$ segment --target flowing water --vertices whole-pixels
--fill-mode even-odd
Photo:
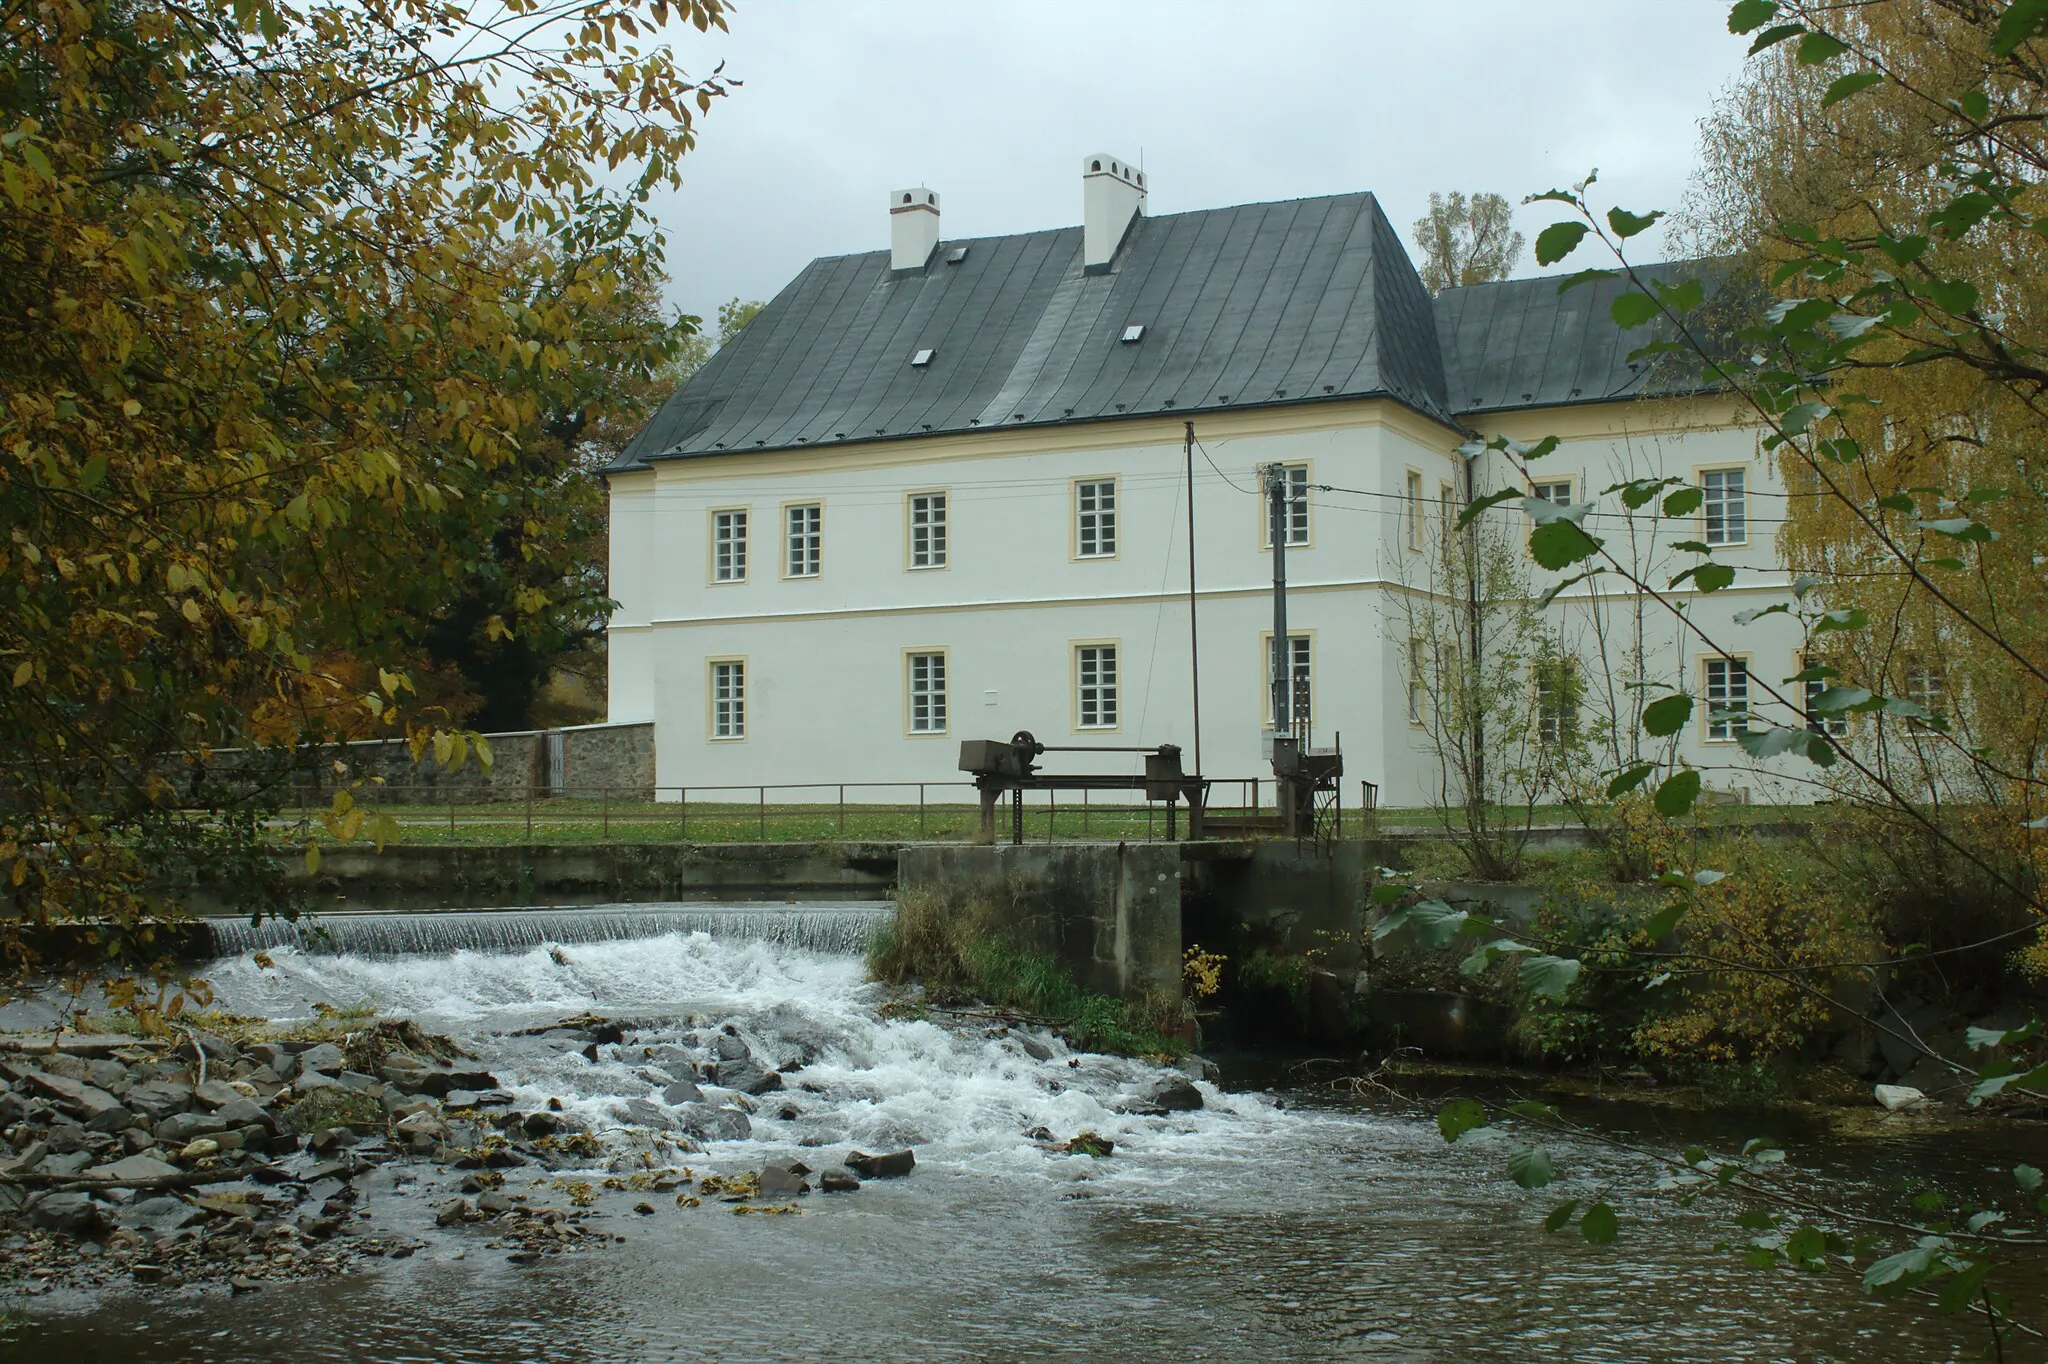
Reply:
[[[1639,1158],[1592,1146],[1560,1150],[1561,1185],[1527,1194],[1500,1177],[1504,1149],[1483,1139],[1445,1145],[1424,1109],[1245,1071],[1203,1086],[1205,1109],[1161,1118],[1120,1113],[1117,1102],[1163,1075],[1146,1063],[1055,1050],[1042,1061],[987,1025],[883,1017],[854,948],[874,926],[875,910],[597,910],[518,925],[507,915],[393,916],[318,940],[277,936],[240,942],[207,972],[225,1008],[284,1019],[365,1001],[463,1038],[527,1107],[554,1098],[596,1130],[617,1130],[627,1101],[659,1088],[633,1048],[604,1050],[594,1064],[567,1042],[522,1032],[586,1011],[634,1021],[639,1043],[693,1049],[730,1023],[763,1055],[805,1059],[803,1089],[767,1096],[749,1141],[714,1143],[693,1166],[732,1172],[794,1154],[821,1168],[850,1148],[915,1147],[917,1172],[843,1195],[810,1194],[796,1217],[736,1217],[718,1203],[635,1218],[625,1193],[599,1205],[626,1243],[518,1268],[473,1228],[434,1232],[434,1194],[379,1176],[366,1195],[382,1229],[419,1233],[427,1249],[364,1274],[235,1297],[128,1293],[42,1301],[8,1349],[28,1360],[350,1360],[929,1359],[1822,1360],[1979,1358],[1987,1339],[1964,1323],[1858,1298],[1847,1279],[1748,1269],[1716,1243],[1735,1235],[1724,1213],[1672,1210]],[[1851,1202],[1876,1183],[1907,1174],[1987,1187],[2005,1153],[1901,1141],[1799,1148],[1829,1192]],[[1623,1238],[1602,1248],[1539,1227],[1548,1206],[1603,1191],[1621,1208]],[[1740,1135],[1726,1123],[1607,1110],[1612,1130],[1661,1145]],[[1110,1159],[1051,1153],[1024,1133],[1042,1125],[1062,1137],[1090,1128],[1116,1140]]]

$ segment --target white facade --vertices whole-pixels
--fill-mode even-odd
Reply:
[[[1047,744],[1181,745],[1194,765],[1188,594],[1188,522],[1182,421],[1150,418],[811,448],[673,458],[612,476],[609,720],[655,722],[659,786],[955,782],[958,741],[1030,731]],[[1271,462],[1306,466],[1310,493],[1305,542],[1288,547],[1289,633],[1308,641],[1316,744],[1342,739],[1349,806],[1361,779],[1378,783],[1383,805],[1426,804],[1439,786],[1432,747],[1408,715],[1405,595],[1427,580],[1411,542],[1409,496],[1419,485],[1428,517],[1462,487],[1461,433],[1384,398],[1201,415],[1194,479],[1204,776],[1222,780],[1264,777],[1271,564],[1256,470]],[[1729,403],[1690,399],[1573,405],[1473,419],[1481,435],[1566,438],[1540,466],[1543,478],[1569,478],[1580,502],[1627,477],[1742,470],[1746,539],[1716,556],[1740,567],[1735,587],[1709,595],[1678,591],[1698,620],[1772,684],[1797,670],[1798,627],[1782,615],[1738,628],[1732,616],[1786,595],[1770,542],[1784,511],[1772,465]],[[1707,653],[1657,607],[1648,613],[1649,679],[1701,693]],[[1701,706],[1682,749],[1716,787],[1754,786],[1758,778],[1731,738],[1710,739]],[[1584,585],[1563,594],[1548,612],[1567,648],[1586,653],[1595,601]],[[1659,586],[1694,557],[1667,547],[1697,530],[1663,525],[1660,549],[1635,555]],[[1505,484],[1507,471],[1489,454],[1478,469],[1480,491]],[[1099,683],[1107,649],[1115,651],[1114,718]],[[1615,545],[1626,527],[1597,514],[1587,525]],[[936,498],[943,498],[944,562],[934,561]],[[1113,548],[1100,515],[1104,482],[1113,503]],[[904,793],[853,788],[847,797],[901,800]],[[745,515],[745,565],[737,566],[737,512]],[[1599,583],[1611,619],[1621,583]]]

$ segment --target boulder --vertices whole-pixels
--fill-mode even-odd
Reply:
[[[437,1211],[436,1222],[438,1226],[445,1227],[455,1225],[469,1219],[475,1215],[475,1209],[464,1199],[456,1198],[444,1202]]]
[[[1204,1107],[1203,1096],[1193,1082],[1184,1076],[1176,1075],[1162,1079],[1143,1096],[1142,1102],[1169,1112],[1195,1111]]]
[[[188,1112],[172,1115],[156,1125],[155,1134],[159,1142],[181,1146],[201,1136],[226,1130],[229,1121],[217,1114]]]
[[[1879,1084],[1874,1087],[1874,1095],[1877,1102],[1888,1111],[1895,1112],[1923,1106],[1928,1103],[1927,1096],[1919,1089],[1906,1086]]]
[[[628,1121],[636,1125],[661,1130],[672,1130],[677,1124],[676,1115],[666,1108],[649,1100],[635,1097],[624,1100]]]
[[[202,1031],[191,1031],[184,1042],[176,1048],[175,1054],[191,1059],[197,1059],[193,1049],[194,1042],[203,1051],[210,1065],[216,1063],[230,1065],[239,1058],[239,1053],[233,1044],[217,1035]]]
[[[1019,1030],[1012,1034],[1022,1050],[1031,1058],[1038,1061],[1050,1061],[1054,1054],[1052,1048],[1044,1041],[1026,1032]]]
[[[491,1216],[498,1216],[512,1211],[514,1205],[510,1197],[500,1189],[490,1189],[481,1193],[475,1201],[478,1212]]]
[[[662,1101],[672,1106],[678,1106],[703,1100],[703,1092],[694,1081],[685,1079],[669,1084],[662,1092]]]
[[[337,1075],[346,1068],[346,1057],[340,1048],[331,1043],[322,1043],[305,1050],[296,1057],[297,1066],[301,1074],[309,1072]]]
[[[448,1135],[448,1128],[438,1115],[430,1110],[422,1110],[399,1120],[393,1129],[407,1139],[420,1135],[425,1135],[437,1141],[445,1141]]]
[[[154,1123],[191,1108],[194,1103],[194,1093],[192,1087],[168,1081],[159,1080],[136,1085],[129,1089],[123,1097],[124,1105]]]
[[[842,1168],[825,1171],[820,1178],[820,1188],[825,1192],[846,1192],[855,1191],[860,1188],[860,1180],[850,1171]]]
[[[149,1155],[135,1154],[110,1163],[94,1166],[84,1171],[87,1177],[98,1179],[117,1180],[125,1183],[136,1184],[177,1175],[181,1171],[176,1167],[161,1159]]]
[[[256,1043],[247,1048],[246,1053],[251,1059],[268,1068],[280,1082],[290,1080],[297,1069],[297,1059],[283,1045],[276,1043]]]
[[[91,1119],[86,1125],[88,1131],[109,1134],[117,1134],[144,1124],[144,1119],[125,1107],[117,1107],[105,1111]]]
[[[222,1149],[220,1141],[211,1137],[201,1137],[190,1142],[179,1151],[179,1159],[188,1162],[197,1162],[218,1155]]]
[[[677,1111],[676,1117],[686,1132],[702,1141],[744,1140],[752,1136],[752,1124],[747,1114],[734,1107],[715,1107],[707,1103],[691,1104]]]
[[[723,1060],[717,1064],[715,1081],[718,1085],[751,1095],[759,1095],[783,1088],[783,1078],[779,1073],[762,1070],[750,1060]]]
[[[351,1070],[343,1070],[337,1077],[340,1083],[346,1087],[367,1092],[372,1091],[382,1092],[382,1083],[374,1076]]]
[[[115,1214],[121,1226],[143,1228],[158,1234],[180,1230],[204,1221],[207,1213],[177,1197],[158,1195],[133,1202]]]
[[[1179,1062],[1179,1069],[1191,1079],[1216,1083],[1220,1078],[1220,1069],[1217,1064],[1201,1056],[1190,1053]]]
[[[762,1196],[780,1198],[809,1193],[811,1187],[807,1180],[788,1163],[769,1162],[762,1167],[758,1177]]]
[[[77,1191],[63,1191],[46,1194],[29,1207],[29,1219],[34,1226],[75,1235],[88,1235],[101,1229],[105,1223],[105,1211],[86,1193]]]
[[[113,1095],[98,1087],[80,1080],[30,1069],[24,1077],[28,1089],[50,1099],[63,1109],[87,1120],[123,1106]]]
[[[81,1150],[72,1152],[45,1156],[35,1167],[35,1173],[56,1177],[66,1177],[76,1175],[94,1162],[94,1156],[90,1152]]]
[[[21,1097],[10,1090],[0,1090],[0,1128],[11,1126],[23,1120],[27,1113],[27,1105]]]
[[[520,1125],[528,1137],[535,1138],[551,1135],[562,1130],[565,1125],[564,1120],[557,1114],[543,1110],[526,1114],[520,1121]]]
[[[343,1087],[334,1076],[318,1071],[307,1070],[301,1072],[293,1083],[292,1092],[300,1097],[322,1089],[339,1089]]]
[[[723,1032],[713,1039],[713,1052],[720,1061],[750,1060],[750,1052],[745,1040],[730,1032]]]
[[[254,1100],[239,1096],[233,1101],[220,1105],[215,1114],[232,1127],[244,1128],[258,1125],[266,1130],[275,1130],[275,1118],[268,1110]]]
[[[478,1069],[436,1066],[423,1068],[392,1082],[409,1092],[422,1093],[437,1097],[443,1096],[454,1090],[485,1090],[498,1088],[497,1078],[489,1072]]]
[[[883,1154],[868,1154],[858,1151],[851,1152],[845,1160],[846,1167],[863,1180],[907,1176],[915,1166],[915,1155],[909,1148],[895,1152]]]
[[[229,1082],[221,1079],[210,1079],[203,1084],[196,1086],[192,1092],[194,1100],[208,1109],[218,1109],[228,1104],[248,1097]]]

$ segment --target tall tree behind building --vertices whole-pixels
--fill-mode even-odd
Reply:
[[[1423,257],[1419,276],[1432,295],[1450,288],[1496,281],[1509,277],[1525,246],[1525,237],[1513,228],[1511,207],[1505,198],[1495,193],[1430,193],[1428,213],[1413,225],[1416,243]]]

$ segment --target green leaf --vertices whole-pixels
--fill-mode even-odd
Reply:
[[[1594,507],[1594,502],[1559,504],[1542,498],[1524,497],[1523,502],[1523,511],[1539,524],[1562,520],[1578,525]]]
[[[1752,758],[1769,758],[1806,746],[1810,731],[1780,726],[1772,726],[1759,730],[1745,728],[1738,730],[1735,736],[1740,747]]]
[[[2021,1074],[1985,1075],[1973,1088],[1969,1096],[1972,1104],[1980,1103],[1983,1099],[1995,1096],[2009,1085],[2018,1085],[2023,1088],[2038,1089],[2048,1084],[2048,1063]]]
[[[1754,56],[1788,39],[1806,32],[1805,25],[1797,23],[1787,23],[1774,26],[1765,30],[1752,42],[1747,55]]]
[[[1439,1111],[1436,1122],[1445,1142],[1455,1143],[1467,1132],[1484,1128],[1488,1125],[1484,1107],[1475,1101],[1464,1098],[1448,1101]]]
[[[1653,737],[1668,737],[1682,729],[1691,716],[1694,700],[1689,694],[1679,693],[1661,698],[1645,707],[1641,717],[1642,728]]]
[[[1638,292],[1628,292],[1617,296],[1610,305],[1610,314],[1617,325],[1625,329],[1641,326],[1657,318],[1661,314],[1656,302],[1649,294]]]
[[[1784,1255],[1797,1263],[1805,1263],[1818,1259],[1826,1252],[1825,1235],[1818,1229],[1811,1226],[1801,1226],[1788,1237],[1784,1246]]]
[[[1663,210],[1653,210],[1649,215],[1638,215],[1617,206],[1610,209],[1607,216],[1610,227],[1618,237],[1625,239],[1638,235],[1647,230],[1665,215]]]
[[[1509,938],[1500,938],[1474,949],[1460,964],[1460,974],[1467,978],[1475,978],[1484,972],[1498,956],[1510,953],[1526,953],[1536,951],[1533,947]]]
[[[1826,688],[1807,704],[1810,711],[1829,713],[1853,710],[1867,705],[1872,699],[1873,693],[1863,688],[1830,686]]]
[[[2019,1164],[2014,1167],[2012,1172],[2016,1185],[2022,1192],[2032,1193],[2040,1189],[2043,1183],[2043,1175],[2041,1169],[2025,1164]]]
[[[1823,95],[1822,108],[1830,107],[1880,82],[1885,78],[1880,72],[1868,70],[1847,73],[1830,83]]]
[[[1687,768],[1676,773],[1661,783],[1655,794],[1653,803],[1658,812],[1670,819],[1682,816],[1693,808],[1701,788],[1701,775],[1697,770]]]
[[[1768,23],[1777,16],[1779,8],[1777,0],[1736,0],[1729,10],[1727,24],[1729,33],[1738,35],[1750,32]]]
[[[1461,530],[1468,528],[1472,521],[1489,508],[1511,500],[1522,498],[1524,494],[1518,489],[1510,488],[1498,491],[1477,499],[1466,505],[1459,516],[1457,527]]]
[[[1733,583],[1736,573],[1735,567],[1727,564],[1711,563],[1698,566],[1692,573],[1694,584],[1703,592],[1713,592],[1727,587]]]
[[[1994,31],[1991,43],[1992,54],[2001,58],[2009,56],[2024,42],[2048,32],[2048,0],[2013,0]]]
[[[1797,59],[1800,65],[1819,65],[1849,51],[1848,45],[1826,33],[1818,31],[1809,31],[1800,41],[1797,51]]]
[[[1865,1292],[1896,1296],[1928,1277],[1938,1263],[1938,1257],[1945,1244],[1938,1238],[1927,1238],[1927,1242],[1915,1248],[1879,1260],[1867,1268],[1861,1280]]]
[[[1562,294],[1582,285],[1601,280],[1621,277],[1621,272],[1613,269],[1585,269],[1573,273],[1561,279],[1557,287],[1557,293]]]
[[[1703,1148],[1694,1146],[1685,1148],[1681,1154],[1682,1158],[1687,1165],[1697,1167],[1706,1163],[1709,1158],[1709,1153]]]
[[[1543,1220],[1544,1231],[1554,1233],[1569,1224],[1579,1205],[1578,1200],[1572,1200],[1556,1206]]]
[[[1606,793],[1608,799],[1618,798],[1638,786],[1657,770],[1655,763],[1645,763],[1624,770],[1610,781]]]
[[[1661,280],[1651,280],[1653,290],[1667,309],[1675,313],[1687,312],[1700,306],[1704,299],[1704,285],[1700,279],[1688,278],[1674,285]]]
[[[1672,933],[1688,912],[1690,907],[1684,900],[1678,900],[1644,921],[1640,930],[1653,942],[1658,941]]]
[[[1953,1314],[1971,1306],[1979,1296],[1984,1280],[1993,1267],[1994,1261],[1978,1260],[1960,1271],[1943,1286],[1937,1300],[1938,1310]]]
[[[1550,570],[1560,570],[1598,553],[1602,542],[1570,521],[1558,520],[1536,527],[1529,539],[1529,550],[1540,566]]]
[[[1808,402],[1796,405],[1785,412],[1779,422],[1780,427],[1786,435],[1802,435],[1813,423],[1830,414],[1831,409],[1825,404]]]
[[[1555,1172],[1552,1160],[1546,1148],[1539,1144],[1516,1149],[1509,1157],[1508,1166],[1511,1177],[1517,1185],[1526,1190],[1535,1190],[1546,1186],[1554,1180]]]
[[[1580,1223],[1582,1233],[1588,1242],[1598,1245],[1610,1244],[1616,1239],[1618,1232],[1617,1216],[1611,1206],[1603,1200],[1593,1203],[1587,1210]]]
[[[1813,628],[1816,633],[1831,631],[1849,631],[1863,629],[1868,623],[1867,613],[1861,608],[1839,608],[1824,612],[1816,621]]]
[[[1524,993],[1554,999],[1562,999],[1581,971],[1580,960],[1544,954],[1531,956],[1523,962],[1518,973],[1518,981]]]
[[[1664,499],[1662,506],[1663,514],[1667,517],[1680,517],[1687,516],[1698,510],[1703,502],[1703,490],[1695,487],[1686,487],[1673,492]]]
[[[1552,224],[1539,233],[1534,247],[1538,265],[1550,265],[1565,258],[1575,249],[1590,230],[1590,226],[1584,222],[1568,220]]]
[[[1927,292],[1935,303],[1945,311],[1955,315],[1967,314],[1978,305],[1980,295],[1977,287],[1969,281],[1960,279],[1930,281]]]

